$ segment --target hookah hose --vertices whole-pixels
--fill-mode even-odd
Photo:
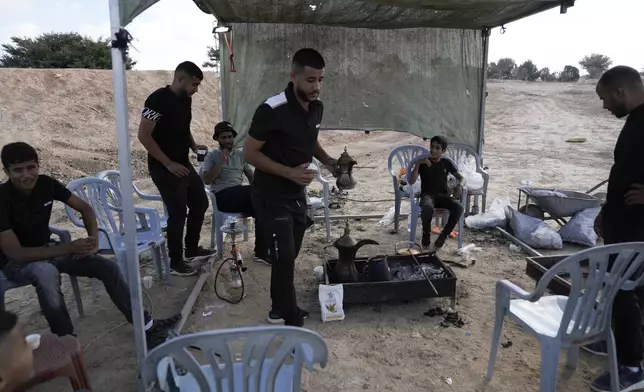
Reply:
[[[217,297],[222,300],[232,304],[238,304],[243,300],[245,292],[245,288],[244,284],[243,275],[240,270],[240,269],[235,262],[235,260],[231,258],[227,258],[221,263],[217,270],[215,274],[214,290]],[[237,273],[239,277],[241,284],[241,294],[237,300],[232,300],[221,295],[219,293],[217,289],[217,281],[220,275],[221,269],[225,266],[229,264],[227,263],[232,263],[235,267]]]

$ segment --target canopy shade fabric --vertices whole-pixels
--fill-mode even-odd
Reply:
[[[357,28],[390,29],[428,27],[466,29],[478,29],[496,27],[561,5],[572,6],[575,0],[340,0],[328,1],[272,0],[192,0],[205,12],[215,15],[217,19],[229,23],[268,23],[309,24]]]

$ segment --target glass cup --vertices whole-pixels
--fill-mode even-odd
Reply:
[[[208,150],[206,149],[201,148],[197,150],[197,161],[200,162],[204,162],[206,154],[207,154]]]

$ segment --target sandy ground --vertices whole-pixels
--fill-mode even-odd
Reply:
[[[329,365],[304,376],[304,391],[357,391],[368,390],[397,391],[481,391],[487,363],[494,315],[494,282],[506,278],[530,290],[535,284],[525,274],[525,255],[510,253],[507,241],[490,233],[465,231],[464,243],[474,243],[482,248],[474,267],[454,270],[458,278],[458,311],[466,323],[462,328],[440,328],[439,319],[422,315],[429,307],[450,305],[447,300],[428,300],[373,306],[346,307],[346,321],[322,324],[312,270],[324,258],[325,235],[321,224],[315,232],[307,234],[296,268],[296,281],[300,306],[313,312],[305,326],[322,334],[329,348]],[[613,147],[621,122],[603,112],[590,84],[553,84],[510,82],[489,84],[486,124],[485,163],[491,178],[488,201],[507,194],[516,202],[516,188],[522,180],[531,180],[533,184],[586,190],[607,177]],[[66,180],[115,166],[116,146],[111,119],[110,73],[83,71],[30,71],[0,70],[0,87],[10,95],[0,97],[0,116],[4,117],[1,141],[26,140],[40,146],[44,168]],[[91,299],[88,281],[82,279],[87,317],[79,321],[68,284],[64,279],[69,308],[85,350],[85,360],[95,391],[133,390],[135,374],[131,333],[103,290],[95,303]],[[345,145],[364,168],[355,170],[358,186],[333,214],[358,214],[385,213],[393,204],[393,191],[386,164],[389,151],[396,145],[421,142],[418,138],[402,134],[379,133],[331,132],[322,135],[322,141],[332,155],[339,155]],[[246,278],[247,296],[240,304],[231,305],[216,299],[211,287],[203,291],[183,332],[264,324],[269,306],[269,267],[250,263]],[[502,342],[512,341],[512,346],[500,349],[493,381],[485,390],[494,392],[537,391],[540,365],[538,342],[506,322]],[[158,317],[178,312],[194,279],[177,279],[171,288],[158,283],[144,299]],[[11,291],[7,296],[7,309],[19,312],[30,333],[48,330],[31,287]],[[195,137],[207,143],[211,124],[218,119],[215,81],[207,79],[201,94],[195,98]],[[373,238],[382,244],[378,247],[365,248],[362,252],[392,253],[395,242],[407,239],[406,229],[395,235],[372,221],[351,222],[354,238]],[[136,112],[147,93],[170,80],[167,73],[133,72],[129,76],[132,131],[136,125]],[[579,367],[572,375],[560,371],[558,391],[588,390],[589,381],[606,366],[602,360],[582,354]],[[153,191],[150,181],[145,178],[143,155],[137,143],[133,143],[135,174],[141,187]],[[36,389],[40,391],[64,391],[70,387],[61,379]],[[455,260],[456,240],[449,240],[443,258]],[[342,222],[332,223],[332,239],[342,235]],[[252,239],[241,246],[246,258],[251,259]],[[564,141],[572,137],[587,137],[587,143],[571,144]],[[208,244],[210,225],[205,224],[202,243]],[[65,226],[65,218],[58,209],[55,221]],[[213,315],[202,317],[203,310],[211,310]],[[385,200],[366,203],[361,200]],[[29,83],[12,82],[30,79]]]

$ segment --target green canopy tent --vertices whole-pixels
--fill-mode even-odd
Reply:
[[[440,133],[454,140],[466,143],[483,153],[486,67],[490,29],[556,7],[563,13],[574,4],[574,0],[336,0],[332,1],[310,0],[193,0],[201,10],[214,16],[228,31],[219,35],[222,62],[222,116],[233,123],[245,135],[255,108],[267,97],[283,89],[292,53],[300,47],[309,46],[320,50],[328,62],[324,93],[325,105],[325,129],[382,130],[407,132],[426,138]],[[135,252],[135,229],[124,57],[130,39],[123,27],[159,0],[110,0],[110,17],[113,40],[112,58],[114,75],[116,120],[126,233],[132,234],[127,237],[129,282],[140,282],[140,277]],[[146,354],[140,285],[130,284],[138,364]]]

